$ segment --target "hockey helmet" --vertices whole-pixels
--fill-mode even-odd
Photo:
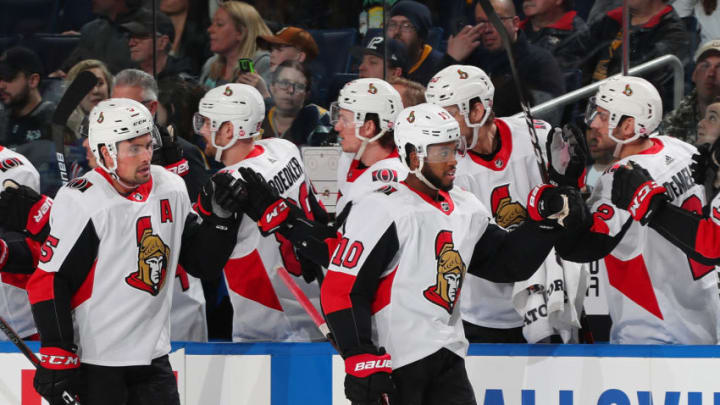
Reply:
[[[159,147],[161,143],[160,135],[154,124],[152,115],[144,105],[134,100],[123,98],[110,98],[99,103],[93,108],[89,116],[88,138],[89,146],[99,166],[109,173],[114,175],[117,168],[118,143],[122,141],[127,140],[150,133],[155,147]],[[104,144],[114,162],[114,167],[109,168],[103,160],[100,148]]]
[[[428,103],[436,104],[442,107],[457,105],[464,119],[467,126],[473,129],[472,143],[467,147],[471,149],[477,144],[478,129],[483,126],[491,114],[495,88],[488,75],[478,67],[466,65],[451,65],[438,72],[429,82],[425,95]],[[469,118],[470,110],[470,101],[478,97],[485,111],[480,123],[471,123]]]
[[[200,101],[199,106],[199,111],[195,114],[193,123],[195,132],[199,134],[206,120],[209,120],[211,135],[211,144],[217,149],[215,160],[220,161],[222,152],[235,144],[238,139],[244,139],[253,137],[262,133],[261,129],[265,114],[265,105],[262,95],[253,87],[245,84],[232,83],[222,85],[208,91]],[[233,125],[233,132],[231,141],[222,146],[216,144],[216,133],[226,121]]]
[[[608,134],[611,139],[620,144],[624,144],[634,141],[642,136],[650,136],[658,127],[662,118],[662,100],[656,88],[649,82],[643,78],[628,76],[613,76],[600,86],[595,96],[591,98],[586,111],[586,122],[589,126],[598,114],[596,106],[608,110]],[[624,116],[633,117],[635,122],[635,133],[633,137],[623,140],[614,136],[613,131]]]

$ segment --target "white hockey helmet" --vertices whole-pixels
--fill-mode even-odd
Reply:
[[[591,99],[586,112],[586,123],[591,124],[597,114],[597,106],[609,111],[608,124],[609,137],[614,141],[620,144],[624,144],[634,141],[642,136],[650,136],[660,124],[662,117],[662,100],[656,88],[648,81],[640,77],[624,76],[617,75],[610,78],[600,86],[595,96]],[[635,133],[633,137],[626,139],[619,139],[614,136],[613,131],[624,116],[633,117],[635,122]]]
[[[125,98],[110,98],[100,102],[91,110],[88,120],[88,140],[90,148],[99,166],[113,176],[117,167],[118,148],[117,143],[150,133],[155,147],[161,146],[161,139],[158,131],[154,124],[152,115],[144,105],[134,100]],[[109,168],[103,160],[100,148],[104,144],[114,162],[114,167]]]
[[[438,72],[429,82],[425,95],[428,103],[436,104],[442,107],[457,105],[468,127],[473,128],[473,139],[468,148],[473,149],[477,142],[478,129],[484,125],[491,113],[495,89],[488,75],[480,68],[468,65],[451,65]],[[470,101],[478,97],[485,111],[480,123],[471,123],[469,118],[470,110]]]
[[[337,101],[331,104],[331,119],[334,125],[339,118],[340,110],[344,109],[353,112],[354,135],[363,142],[356,155],[356,159],[360,158],[367,144],[378,140],[389,130],[393,129],[396,117],[403,108],[402,98],[396,89],[385,80],[374,78],[364,78],[354,80],[346,84],[340,91]],[[370,138],[361,137],[358,130],[365,122],[367,113],[373,113],[378,114],[380,130],[378,134]]]
[[[455,141],[458,141],[458,151],[464,154],[465,146],[465,140],[460,134],[459,124],[448,112],[438,105],[427,103],[405,108],[397,117],[394,129],[394,137],[402,163],[406,168],[424,183],[433,189],[438,189],[421,174],[423,163],[428,156],[428,150],[431,145]],[[408,157],[408,151],[415,151],[420,162],[419,167],[414,170],[409,166]]]
[[[210,121],[211,143],[216,149],[215,159],[219,162],[223,151],[233,146],[238,139],[244,139],[253,137],[262,133],[261,129],[265,114],[265,105],[262,95],[253,87],[245,84],[232,83],[219,86],[208,91],[199,102],[199,109],[194,118],[194,129],[199,135],[206,118]],[[216,133],[226,121],[233,125],[233,137],[229,143],[220,147],[216,142]]]

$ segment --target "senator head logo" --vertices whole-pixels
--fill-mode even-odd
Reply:
[[[100,113],[97,119],[97,123],[102,123],[104,120],[104,116],[103,112],[100,112]]]
[[[633,90],[631,88],[629,84],[626,84],[625,88],[623,92],[623,94],[624,94],[629,97],[630,96],[633,94]]]
[[[512,201],[509,191],[509,186],[508,184],[494,188],[491,194],[491,208],[496,223],[501,227],[505,229],[512,229],[522,224],[527,218],[527,211],[521,204],[516,201]]]
[[[415,121],[415,117],[414,110],[412,110],[406,119],[409,123],[413,123]]]
[[[435,248],[437,264],[437,274],[436,283],[425,290],[423,294],[426,299],[435,304],[442,307],[450,314],[451,314],[457,303],[460,295],[460,291],[464,276],[466,271],[466,267],[458,251],[454,249],[454,245],[451,231],[444,230],[439,232],[436,237]]]
[[[228,97],[232,95],[233,93],[232,89],[228,86],[226,86],[226,88],[223,94]]]
[[[139,218],[136,224],[138,251],[138,261],[137,270],[126,277],[126,281],[130,286],[149,293],[154,296],[158,295],[165,282],[167,271],[168,262],[170,254],[170,249],[157,234],[153,234],[150,218],[151,217],[148,216]]]
[[[459,76],[460,79],[467,79],[469,77],[468,73],[460,69],[458,69],[457,72]]]
[[[374,85],[373,83],[369,83],[368,92],[368,93],[372,94],[376,94],[378,91],[378,90]]]

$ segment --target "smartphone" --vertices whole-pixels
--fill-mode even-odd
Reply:
[[[238,68],[239,72],[244,73],[255,73],[253,60],[248,58],[242,58],[238,60]]]

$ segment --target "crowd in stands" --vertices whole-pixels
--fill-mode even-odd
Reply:
[[[60,184],[54,152],[51,117],[65,89],[81,72],[89,71],[99,79],[96,86],[83,98],[62,129],[70,178],[78,177],[96,165],[87,145],[88,116],[95,105],[111,96],[135,99],[148,108],[162,128],[170,127],[193,171],[199,176],[190,188],[191,198],[219,166],[205,152],[205,141],[193,129],[193,117],[205,92],[224,83],[242,83],[255,87],[264,98],[266,114],[262,138],[284,138],[299,146],[321,146],[337,144],[329,109],[344,84],[356,78],[384,78],[400,92],[405,107],[425,102],[425,88],[436,73],[451,64],[475,65],[487,73],[495,87],[494,113],[500,118],[522,112],[516,84],[533,106],[622,72],[623,50],[621,1],[541,0],[490,0],[508,35],[520,83],[516,83],[502,37],[479,2],[466,0],[424,1],[390,1],[384,24],[376,9],[382,2],[364,1],[362,11],[350,5],[346,13],[360,25],[325,30],[306,24],[287,25],[288,10],[273,10],[264,2],[204,0],[159,0],[154,22],[149,0],[102,0],[87,2],[86,19],[46,37],[45,48],[33,45],[48,32],[8,32],[0,41],[0,145],[18,151],[31,160],[42,176],[41,192],[53,196]],[[720,135],[720,12],[715,1],[681,0],[628,0],[630,10],[629,63],[631,67],[665,55],[677,56],[689,74],[684,97],[678,106],[673,105],[673,73],[668,65],[644,75],[661,93],[665,113],[660,132],[694,144],[716,144]],[[590,128],[585,128],[593,162],[588,168],[590,184],[612,163],[613,143]],[[582,125],[578,111],[585,107],[576,103],[554,111],[544,118],[556,126],[571,122]],[[222,286],[204,284],[209,311],[228,311],[227,292],[223,300]],[[75,45],[61,55],[46,50],[61,36]],[[227,338],[227,330],[214,329],[211,321],[210,337]],[[309,6],[297,16],[310,15],[317,7]],[[712,192],[720,188],[716,180]]]

